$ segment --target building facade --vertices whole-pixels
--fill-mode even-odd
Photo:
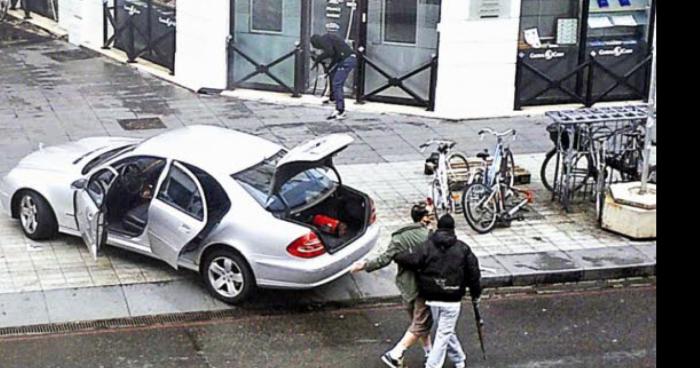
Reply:
[[[21,0],[31,11],[56,20],[68,33],[70,42],[95,49],[107,47],[122,50],[130,61],[148,60],[169,69],[176,82],[196,91],[202,88],[225,89],[247,88],[285,92],[291,95],[320,94],[324,88],[323,70],[313,68],[309,39],[312,34],[331,32],[343,37],[359,54],[360,64],[346,84],[346,93],[360,101],[375,101],[420,106],[442,116],[460,118],[504,115],[527,106],[561,103],[591,105],[601,101],[645,99],[648,89],[651,60],[650,44],[655,13],[653,0]]]

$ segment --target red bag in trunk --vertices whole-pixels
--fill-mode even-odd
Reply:
[[[318,214],[313,217],[312,223],[321,231],[332,235],[341,236],[347,231],[347,226],[343,223],[336,219],[323,215]]]

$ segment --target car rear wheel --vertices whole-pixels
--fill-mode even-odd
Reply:
[[[232,250],[221,248],[208,253],[205,258],[202,270],[202,275],[208,290],[217,298],[229,304],[236,304],[246,300],[254,288],[254,277],[246,261],[238,254]]]
[[[35,192],[29,191],[24,191],[20,196],[17,208],[22,229],[25,235],[32,240],[41,240],[48,239],[56,235],[58,229],[58,225],[53,211],[48,203],[42,196]]]

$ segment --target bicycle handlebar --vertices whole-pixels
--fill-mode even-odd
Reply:
[[[510,129],[503,132],[498,132],[493,130],[489,128],[486,128],[479,131],[478,134],[479,135],[481,140],[483,140],[483,138],[484,134],[488,133],[493,135],[499,138],[505,136],[509,134],[512,134],[513,138],[514,141],[517,133],[515,129]]]
[[[433,144],[435,144],[439,145],[444,144],[451,145],[455,143],[454,141],[446,140],[440,140],[432,139],[424,143],[419,146],[421,152],[424,152],[426,148]]]

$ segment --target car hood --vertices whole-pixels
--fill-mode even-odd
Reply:
[[[88,162],[97,155],[111,149],[130,144],[138,143],[140,139],[128,138],[106,137],[93,137],[81,139],[77,141],[49,147],[40,147],[34,152],[30,154],[19,162],[18,167],[23,168],[65,172],[70,171],[78,171]]]

